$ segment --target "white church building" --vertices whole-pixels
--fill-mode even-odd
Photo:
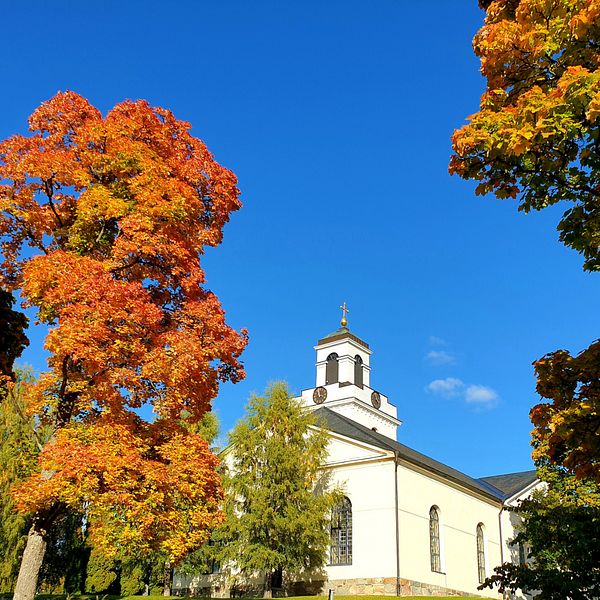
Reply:
[[[289,591],[293,594],[326,593],[330,589],[341,595],[442,595],[499,597],[496,590],[477,591],[478,585],[502,562],[524,560],[522,551],[511,543],[515,535],[516,516],[507,510],[539,485],[535,470],[475,479],[397,442],[397,430],[401,424],[395,407],[382,392],[371,387],[371,350],[366,342],[349,331],[343,318],[341,328],[319,340],[316,346],[316,381],[314,387],[302,391],[299,401],[318,416],[319,425],[327,429],[330,436],[328,460],[324,467],[330,471],[332,483],[342,486],[345,496],[332,517],[330,555],[321,580],[295,583]],[[176,577],[175,588],[186,589],[194,588],[217,595],[227,595],[227,589],[216,585],[219,577],[203,576],[202,581]]]

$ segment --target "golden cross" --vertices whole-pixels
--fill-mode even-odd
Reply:
[[[342,306],[340,306],[341,311],[342,309],[343,315],[341,321],[341,323],[342,327],[346,327],[348,323],[346,316],[347,312],[351,312],[347,309],[345,301]]]

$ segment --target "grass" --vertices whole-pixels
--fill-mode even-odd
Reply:
[[[353,596],[347,595],[339,595],[335,594],[335,600],[398,600],[398,596],[370,595],[357,595]],[[402,600],[457,600],[456,596],[449,597],[433,596],[402,596]],[[323,598],[327,598],[327,596],[298,596],[296,597],[289,597],[284,600],[314,600]],[[477,598],[472,598],[472,600],[477,600]]]
[[[214,598],[192,597],[187,598],[180,596],[109,596],[105,594],[71,594],[67,596],[66,594],[41,594],[36,596],[36,600],[139,600],[215,600]],[[334,600],[397,600],[399,596],[340,596],[336,594]],[[401,596],[403,600],[432,600],[433,597],[437,600],[457,600],[455,596]],[[322,600],[328,596],[287,596],[284,600]],[[10,594],[0,594],[1,598],[11,598]]]

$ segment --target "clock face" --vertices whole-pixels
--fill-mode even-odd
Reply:
[[[373,391],[371,395],[371,402],[374,407],[378,409],[380,408],[381,404],[381,398],[379,392],[375,391]]]
[[[313,400],[315,404],[322,404],[325,400],[327,396],[327,390],[323,387],[322,386],[315,388],[315,389],[313,393]]]

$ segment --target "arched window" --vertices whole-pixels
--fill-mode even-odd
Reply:
[[[338,354],[336,353],[332,353],[327,357],[326,368],[326,385],[338,382],[339,373]]]
[[[484,533],[483,524],[477,524],[476,535],[477,563],[478,573],[478,580],[480,584],[484,582],[486,578],[485,553]]]
[[[348,565],[352,564],[352,508],[350,500],[346,497],[332,509],[331,528],[330,565]]]
[[[523,542],[519,542],[518,547],[519,565],[525,565],[527,564],[526,551],[525,546]]]
[[[430,508],[429,517],[430,549],[431,571],[442,573],[441,563],[440,525],[439,509],[434,506]]]
[[[355,385],[362,388],[363,386],[363,363],[362,358],[358,355],[355,356],[354,373],[354,381]]]

